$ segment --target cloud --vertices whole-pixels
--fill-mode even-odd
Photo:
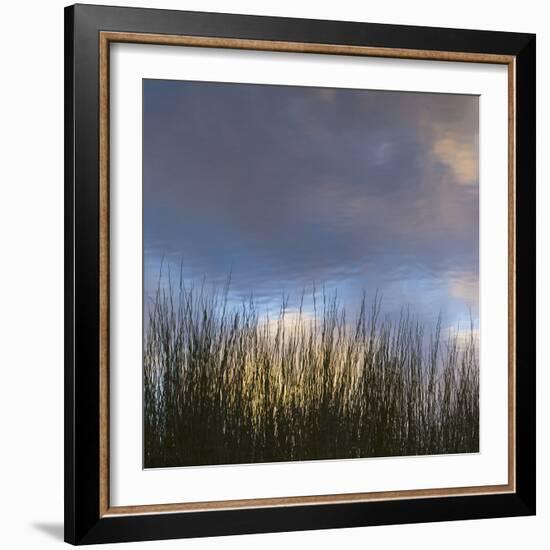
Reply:
[[[283,329],[286,334],[291,334],[296,330],[300,330],[307,334],[314,330],[315,317],[311,311],[303,310],[301,313],[298,309],[288,308],[282,316],[279,311],[274,314],[266,315],[262,316],[259,321],[260,329],[267,328],[269,336],[275,336],[279,330]]]
[[[452,316],[475,296],[467,279],[446,280],[450,268],[466,274],[477,270],[478,206],[477,183],[477,99],[469,96],[336,89],[148,80],[144,87],[144,173],[143,186],[145,255],[152,267],[145,272],[146,284],[155,287],[160,258],[182,258],[190,278],[222,280],[232,271],[236,296],[247,296],[251,290],[266,303],[279,298],[281,291],[296,293],[313,280],[348,289],[349,301],[354,302],[364,287],[370,296],[377,289],[391,288],[391,296],[411,298],[412,305],[436,311],[452,301]],[[430,303],[420,304],[429,293]]]
[[[476,328],[464,328],[450,327],[442,330],[442,337],[444,342],[456,342],[459,348],[466,349],[472,344],[477,349],[478,349],[480,338],[480,331]]]
[[[449,283],[449,292],[451,296],[460,300],[477,309],[479,298],[479,279],[472,274],[465,274],[455,275],[457,274],[451,276]]]
[[[435,138],[432,147],[432,153],[437,160],[447,166],[451,171],[457,183],[464,185],[475,185],[478,181],[478,155],[476,145],[471,141],[462,141],[454,137],[447,135],[443,135]]]

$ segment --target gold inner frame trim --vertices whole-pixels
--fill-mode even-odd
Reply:
[[[225,38],[102,31],[99,36],[99,237],[100,325],[99,329],[100,373],[100,415],[99,419],[100,435],[99,509],[100,517],[113,516],[286,506],[313,505],[440,497],[513,493],[516,489],[516,451],[515,414],[516,392],[515,291],[516,283],[515,202],[516,190],[515,167],[515,93],[516,83],[515,56],[504,55],[342,45]],[[109,488],[110,483],[109,464],[109,277],[110,264],[109,241],[109,129],[110,43],[129,43],[282,52],[305,53],[426,60],[502,64],[508,67],[508,484],[497,485],[321,495],[183,503],[136,505],[110,507]]]

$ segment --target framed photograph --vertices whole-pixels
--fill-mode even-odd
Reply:
[[[535,514],[535,36],[528,34],[80,5],[65,10],[65,302],[65,540],[82,544],[528,515]]]

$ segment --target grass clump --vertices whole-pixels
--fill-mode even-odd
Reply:
[[[302,305],[291,314],[285,298],[276,319],[267,319],[253,299],[232,307],[228,299],[229,284],[222,290],[206,290],[205,285],[188,287],[181,280],[178,287],[160,285],[148,310],[144,341],[144,464],[145,468],[204,465],[478,452],[479,444],[479,377],[477,343],[472,330],[466,339],[453,335],[443,339],[440,322],[427,334],[424,327],[405,309],[397,322],[380,318],[381,301],[377,297],[369,308],[364,295],[357,318],[351,324],[336,297],[323,293],[319,301],[313,289],[314,315],[305,315]]]

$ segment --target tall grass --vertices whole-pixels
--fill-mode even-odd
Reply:
[[[144,466],[149,468],[177,466],[475,452],[479,444],[479,414],[477,341],[472,334],[465,340],[452,335],[443,339],[440,322],[427,334],[424,327],[405,309],[397,322],[381,318],[381,299],[377,297],[369,309],[364,296],[356,319],[352,324],[335,296],[314,293],[314,315],[305,315],[302,305],[290,316],[285,298],[276,319],[267,319],[253,298],[236,307],[228,301],[229,285],[221,290],[206,290],[205,286],[188,287],[180,280],[178,287],[160,285],[148,310],[144,340]]]

